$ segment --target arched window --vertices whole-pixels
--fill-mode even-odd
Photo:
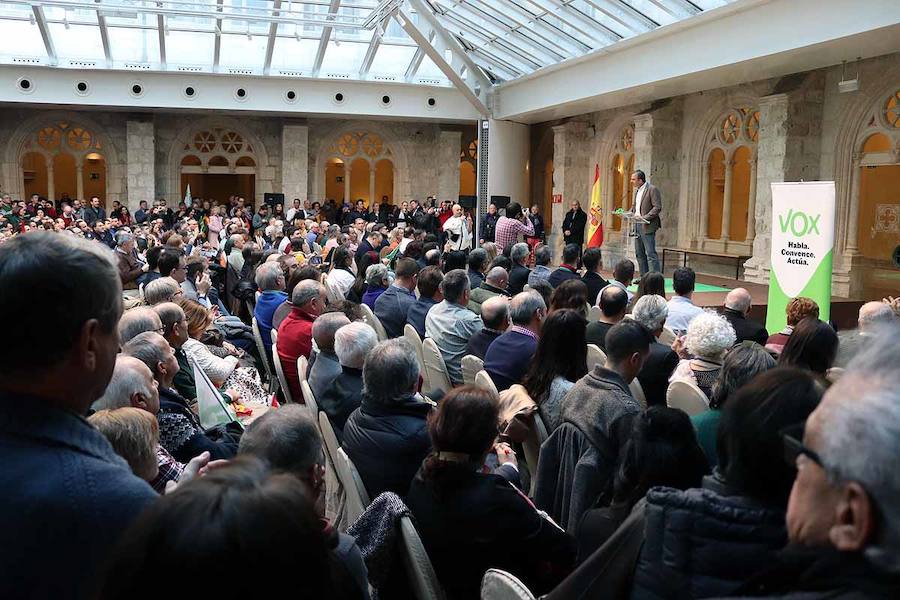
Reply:
[[[100,197],[102,205],[106,205],[106,162],[101,153],[102,145],[94,132],[80,124],[62,121],[51,124],[47,124],[36,131],[26,140],[20,162],[23,190],[26,196],[37,194],[52,200],[66,199],[85,199],[95,196]]]
[[[462,140],[462,147],[460,153],[460,162],[459,195],[468,195],[472,196],[477,195],[477,168],[478,146],[478,138]]]
[[[207,127],[193,132],[182,140],[179,178],[180,196],[184,195],[189,184],[192,197],[224,201],[231,195],[237,195],[250,199],[255,197],[258,160],[251,145],[244,134],[226,127]]]
[[[610,162],[610,172],[611,183],[609,187],[611,196],[609,204],[611,212],[621,208],[626,211],[631,208],[634,190],[630,182],[631,173],[634,169],[634,124],[628,124],[620,132],[613,150],[613,155]],[[614,217],[612,223],[612,229],[617,231],[621,230],[622,220]]]
[[[325,192],[326,198],[338,201],[354,202],[360,198],[369,206],[375,201],[380,201],[383,196],[387,196],[389,202],[393,202],[393,155],[391,150],[377,134],[363,131],[354,131],[341,134],[328,150],[328,158],[325,165]]]

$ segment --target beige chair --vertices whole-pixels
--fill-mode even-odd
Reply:
[[[606,356],[602,349],[601,349],[595,344],[587,344],[587,367],[589,372],[593,371],[594,367],[597,365],[604,366],[606,361]]]
[[[487,372],[481,369],[475,376],[474,381],[474,385],[481,388],[492,392],[497,396],[499,393],[495,384],[492,380]]]
[[[663,330],[658,339],[659,343],[663,344],[670,347],[677,337],[673,330],[664,325]]]
[[[602,311],[599,306],[593,306],[589,308],[587,320],[588,318],[588,322],[592,322],[599,321],[602,315]]]
[[[638,379],[635,377],[629,385],[632,395],[640,404],[643,409],[647,409],[647,404],[646,397],[644,393],[641,385]]]
[[[469,385],[475,385],[475,376],[479,371],[483,370],[484,362],[482,359],[472,355],[467,355],[462,358],[461,363],[462,373],[464,384]]]
[[[325,479],[325,501],[326,515],[340,531],[344,532],[351,522],[346,517],[346,507],[345,494],[338,475],[335,459],[338,448],[338,442],[326,413],[322,412],[313,417],[322,436],[326,470]],[[302,385],[308,390],[308,383],[303,381]]]
[[[399,523],[403,547],[403,561],[409,580],[410,587],[416,600],[443,600],[445,595],[419,535],[412,521],[409,516],[402,516]]]
[[[335,466],[338,478],[344,491],[345,505],[345,516],[348,523],[352,523],[356,521],[370,503],[369,495],[355,466],[342,448],[337,448],[335,455]],[[324,416],[328,420],[323,411],[320,415],[320,419]]]
[[[683,410],[690,416],[704,412],[709,409],[708,400],[703,392],[695,384],[682,380],[677,380],[670,383],[667,390],[666,399],[669,407]]]
[[[269,389],[272,392],[276,391],[278,386],[276,377],[273,375],[273,371],[269,361],[266,359],[267,354],[263,340],[262,340],[258,323],[255,317],[252,317],[252,332],[259,354],[263,361],[263,365],[267,378]]]
[[[307,358],[301,355],[297,360],[298,378],[301,383],[307,380],[307,373],[309,369],[309,362]]]
[[[825,376],[827,381],[831,383],[836,383],[843,375],[846,369],[839,367],[832,367],[827,370]]]
[[[529,428],[526,439],[522,442],[524,458],[530,474],[531,474],[531,487],[529,495],[533,496],[535,488],[537,471],[541,447],[544,442],[549,436],[546,426],[539,412],[535,411],[530,415]]]
[[[308,381],[304,380],[301,380],[301,390],[305,403],[308,408],[313,419],[318,420],[319,408]]]
[[[496,569],[489,569],[482,578],[480,600],[535,600],[535,596],[530,592],[523,582],[513,575],[507,572]]]
[[[382,325],[369,306],[365,304],[360,304],[359,307],[363,317],[363,321],[372,327],[376,333],[380,342],[388,339],[387,333]]]
[[[291,393],[291,389],[284,373],[280,357],[277,350],[277,344],[273,343],[272,353],[275,370],[279,384],[282,389],[286,403],[292,403],[295,401]],[[273,342],[275,341],[273,337]]]
[[[423,358],[425,369],[430,386],[426,390],[430,391],[436,389],[440,389],[448,392],[452,386],[443,358],[435,342],[430,338],[426,338],[422,343]]]
[[[274,346],[277,342],[277,340],[278,334],[277,329],[271,329],[270,331],[270,335],[273,345]]]
[[[409,341],[416,351],[416,356],[419,364],[420,372],[423,378],[423,390],[429,390],[433,389],[428,378],[425,368],[423,352],[423,346],[422,341],[414,327],[407,323],[404,327],[404,338]]]

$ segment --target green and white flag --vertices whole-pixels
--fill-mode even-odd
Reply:
[[[772,183],[772,214],[771,267],[766,326],[770,332],[782,331],[786,324],[786,306],[791,299],[800,296],[811,298],[819,305],[821,320],[828,320],[830,315],[835,209],[835,182],[821,182]]]
[[[192,198],[190,185],[188,182],[186,189],[184,200],[184,202],[187,207],[191,207],[192,203]]]

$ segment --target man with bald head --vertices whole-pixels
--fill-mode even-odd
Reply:
[[[291,311],[278,328],[278,337],[277,350],[285,377],[287,379],[292,397],[299,402],[302,396],[297,368],[297,359],[301,356],[310,357],[313,337],[313,323],[324,310],[326,302],[326,289],[320,282],[313,280],[303,280],[293,289],[291,301],[293,306]]]
[[[601,314],[599,320],[589,323],[586,328],[586,343],[597,345],[602,350],[606,350],[605,338],[608,331],[625,318],[628,304],[628,296],[626,290],[615,285],[610,285],[602,289],[598,297],[598,304],[601,310]]]
[[[506,290],[508,282],[509,273],[502,267],[497,266],[490,270],[481,286],[471,291],[467,308],[477,314],[481,315],[482,305],[487,299],[498,296],[508,299],[509,295]]]
[[[452,216],[445,221],[442,228],[447,237],[447,242],[445,247],[445,251],[467,251],[471,248],[472,236],[472,221],[470,216],[464,216],[462,207],[457,203],[452,208]]]
[[[753,341],[761,345],[765,345],[769,335],[765,327],[749,318],[749,314],[752,303],[751,294],[744,288],[735,288],[726,295],[723,316],[731,323],[736,335],[736,344],[745,341]]]
[[[481,316],[483,324],[482,330],[471,337],[467,345],[467,354],[475,356],[483,360],[491,343],[508,329],[509,322],[509,299],[501,294],[485,300],[481,305]]]
[[[864,303],[860,308],[858,315],[858,325],[857,329],[839,333],[839,349],[834,365],[836,367],[845,368],[850,361],[873,339],[873,335],[880,330],[897,324],[898,320],[890,305],[885,302],[872,301]]]
[[[336,331],[345,325],[351,324],[349,318],[342,312],[329,312],[319,316],[313,324],[312,335],[319,350],[309,370],[308,377],[309,384],[315,398],[321,398],[324,392],[342,372],[341,364],[334,349]]]
[[[118,324],[118,329],[120,341],[123,345],[140,333],[153,331],[162,334],[163,332],[163,326],[159,316],[153,308],[139,306],[124,312]]]

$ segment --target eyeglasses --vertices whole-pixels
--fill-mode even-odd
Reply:
[[[804,424],[800,423],[783,429],[780,433],[784,446],[784,457],[786,462],[792,466],[796,465],[797,459],[800,455],[804,455],[811,460],[824,469],[824,464],[819,454],[804,445],[801,440],[803,435],[804,428]]]

